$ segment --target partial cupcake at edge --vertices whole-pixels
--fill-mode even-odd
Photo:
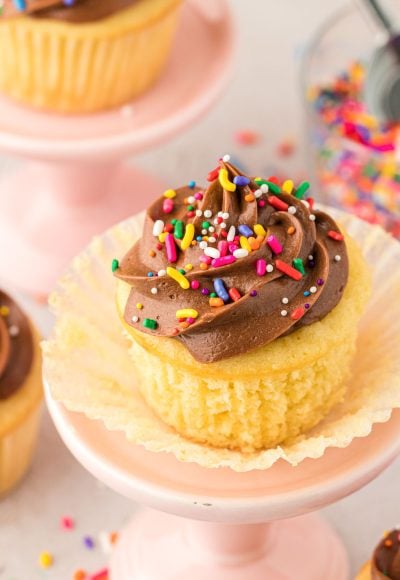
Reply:
[[[11,490],[21,479],[25,474],[31,462],[36,443],[43,396],[41,370],[41,357],[38,333],[31,321],[12,297],[0,290],[0,496]]]
[[[117,300],[118,312],[131,343],[131,352],[138,378],[137,384],[145,400],[161,419],[182,435],[200,443],[248,452],[274,447],[306,432],[319,423],[346,395],[346,385],[355,348],[359,322],[370,293],[370,272],[356,244],[329,215],[316,209],[307,182],[295,185],[290,179],[281,184],[274,178],[254,178],[246,176],[225,156],[207,176],[208,188],[199,187],[193,182],[175,190],[169,189],[147,210],[142,237],[122,260],[114,259],[113,270],[118,279]]]
[[[377,546],[370,561],[366,563],[355,579],[358,580],[400,580],[400,528],[396,528],[386,533]]]
[[[171,48],[178,20],[182,0],[1,0],[0,5],[0,93],[23,104],[48,111],[69,114],[82,114],[102,111],[123,105],[144,92],[154,84],[165,67]]]

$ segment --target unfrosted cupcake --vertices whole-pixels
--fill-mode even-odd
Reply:
[[[42,399],[41,358],[38,333],[24,313],[11,297],[0,290],[0,497],[20,481],[30,464],[35,446],[37,437]]]
[[[116,107],[129,101],[143,92],[155,82],[163,69],[169,54],[177,22],[181,0],[4,0],[3,14],[0,18],[0,92],[22,103],[46,110],[64,113],[89,113]]]
[[[371,561],[367,562],[357,576],[355,580],[400,580],[400,529],[395,529],[384,535],[374,552]]]
[[[208,176],[209,186],[205,191],[194,184],[166,192],[147,211],[142,237],[120,262],[114,261],[115,274],[119,279],[117,302],[120,316],[132,342],[132,355],[136,365],[139,387],[148,404],[168,424],[187,437],[213,446],[250,451],[273,447],[305,432],[320,422],[344,396],[357,336],[357,326],[370,292],[369,270],[356,246],[327,214],[314,210],[306,181],[295,187],[290,179],[281,184],[273,177],[266,179],[247,177],[225,158]]]

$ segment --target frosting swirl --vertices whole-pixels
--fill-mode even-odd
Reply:
[[[114,263],[115,276],[132,285],[124,316],[126,323],[143,332],[181,340],[195,359],[201,362],[213,362],[243,353],[253,348],[266,344],[307,324],[312,324],[327,315],[340,300],[348,278],[348,261],[344,239],[333,219],[324,213],[312,210],[313,199],[302,200],[308,188],[307,181],[295,188],[290,180],[279,186],[275,178],[265,180],[248,178],[227,161],[221,160],[218,168],[209,174],[210,185],[205,192],[192,184],[174,191],[169,190],[149,208],[145,220],[143,236],[128,253],[120,264]]]
[[[135,0],[73,0],[69,2],[60,0],[27,0],[24,12],[36,18],[45,18],[73,23],[78,23],[93,22],[107,17],[134,4]],[[21,14],[21,11],[14,0],[5,0],[2,15],[8,17]]]
[[[383,538],[375,550],[372,562],[371,571],[372,580],[380,580],[384,578],[392,580],[400,580],[400,530],[393,530]]]
[[[33,339],[29,323],[27,317],[15,302],[5,293],[0,290],[0,400],[8,398],[16,392],[22,385],[30,371],[33,359]]]

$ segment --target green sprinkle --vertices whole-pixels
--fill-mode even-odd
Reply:
[[[153,319],[145,318],[143,321],[143,326],[152,330],[154,330],[156,329],[158,325],[157,321]]]
[[[185,269],[181,268],[177,270],[183,275],[187,274],[186,273]]]
[[[111,267],[113,274],[119,267],[119,261],[117,259],[113,259],[112,262]]]
[[[217,296],[217,294],[213,292],[211,293],[210,294],[210,298],[216,298]]]
[[[177,239],[182,239],[184,235],[184,226],[183,221],[180,220],[176,220],[174,231],[174,234]]]
[[[310,186],[309,182],[305,181],[303,182],[302,182],[296,190],[295,189],[294,195],[297,199],[301,199],[306,192],[309,188]]]
[[[261,179],[256,179],[255,182],[258,186],[264,185],[268,185],[269,190],[274,193],[276,194],[280,194],[281,192],[281,190],[279,186],[272,182],[267,180]]]
[[[303,260],[300,258],[297,258],[293,259],[293,267],[297,270],[303,275],[305,275],[305,271],[303,263]]]
[[[202,222],[202,228],[205,229],[209,229],[211,225],[210,222],[206,221]]]
[[[193,205],[188,205],[187,208],[188,211],[193,211],[195,209]]]
[[[177,219],[173,219],[172,218],[171,223],[174,227],[177,221]]]

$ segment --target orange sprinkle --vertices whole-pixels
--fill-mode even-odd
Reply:
[[[203,261],[200,265],[200,269],[204,270],[208,270],[208,264],[207,264],[204,262]]]
[[[255,199],[255,197],[253,193],[250,193],[245,196],[245,201],[249,202],[253,202]]]
[[[261,235],[257,235],[256,239],[259,244],[260,245],[261,245],[265,238],[265,236]]]
[[[183,328],[184,329],[189,327],[191,325],[188,322],[184,321],[180,323],[181,328]]]
[[[197,245],[197,241],[195,240],[194,239],[191,243],[192,246],[196,246]]]
[[[116,544],[119,538],[119,536],[118,532],[112,532],[110,535],[110,541],[112,545]]]
[[[155,257],[156,256],[156,252],[154,250],[150,250],[149,252],[149,256],[151,257]]]
[[[290,226],[287,231],[288,234],[291,235],[295,233],[295,231],[296,231],[294,226]]]
[[[249,237],[248,240],[250,246],[253,251],[258,250],[260,246],[260,243],[253,237]]]
[[[385,547],[392,547],[393,545],[393,541],[389,539],[385,540],[384,543]]]
[[[209,299],[209,303],[211,307],[219,307],[224,306],[224,301],[220,298],[214,297],[216,298],[211,298]]]
[[[73,575],[73,580],[85,580],[87,577],[87,575],[85,571],[81,569],[77,570],[76,570]]]

